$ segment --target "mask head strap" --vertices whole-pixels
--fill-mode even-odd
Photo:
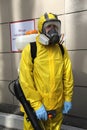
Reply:
[[[46,20],[49,20],[48,14],[46,13],[45,12],[44,16]]]

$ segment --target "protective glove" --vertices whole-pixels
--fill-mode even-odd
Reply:
[[[67,114],[72,107],[72,103],[70,102],[65,101],[64,103],[63,114]]]
[[[43,120],[47,120],[47,113],[45,108],[43,104],[38,110],[35,111],[37,112],[35,112],[38,119],[41,120],[42,119]]]

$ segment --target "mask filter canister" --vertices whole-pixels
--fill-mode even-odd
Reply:
[[[44,45],[49,45],[49,38],[44,34],[40,34],[39,37],[39,42]]]

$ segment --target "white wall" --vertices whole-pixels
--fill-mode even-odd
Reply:
[[[87,106],[86,102],[87,92],[87,17],[86,19],[87,13],[87,2],[86,0],[80,1],[82,0],[65,0],[65,25],[66,43],[66,47],[68,48],[72,63],[74,76],[75,85],[74,89],[73,104],[73,108],[70,114],[81,117],[86,117],[87,119],[87,112],[86,110]]]

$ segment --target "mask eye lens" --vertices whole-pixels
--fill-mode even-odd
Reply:
[[[55,25],[53,25],[55,30],[58,31],[58,27]]]
[[[46,34],[49,30],[54,29],[57,31],[58,31],[58,27],[55,25],[51,24],[51,25],[46,26],[45,31],[46,29]]]
[[[45,28],[47,29],[51,28],[52,25],[49,25]]]
[[[49,29],[50,27],[57,28],[57,26],[52,24],[47,26]]]

